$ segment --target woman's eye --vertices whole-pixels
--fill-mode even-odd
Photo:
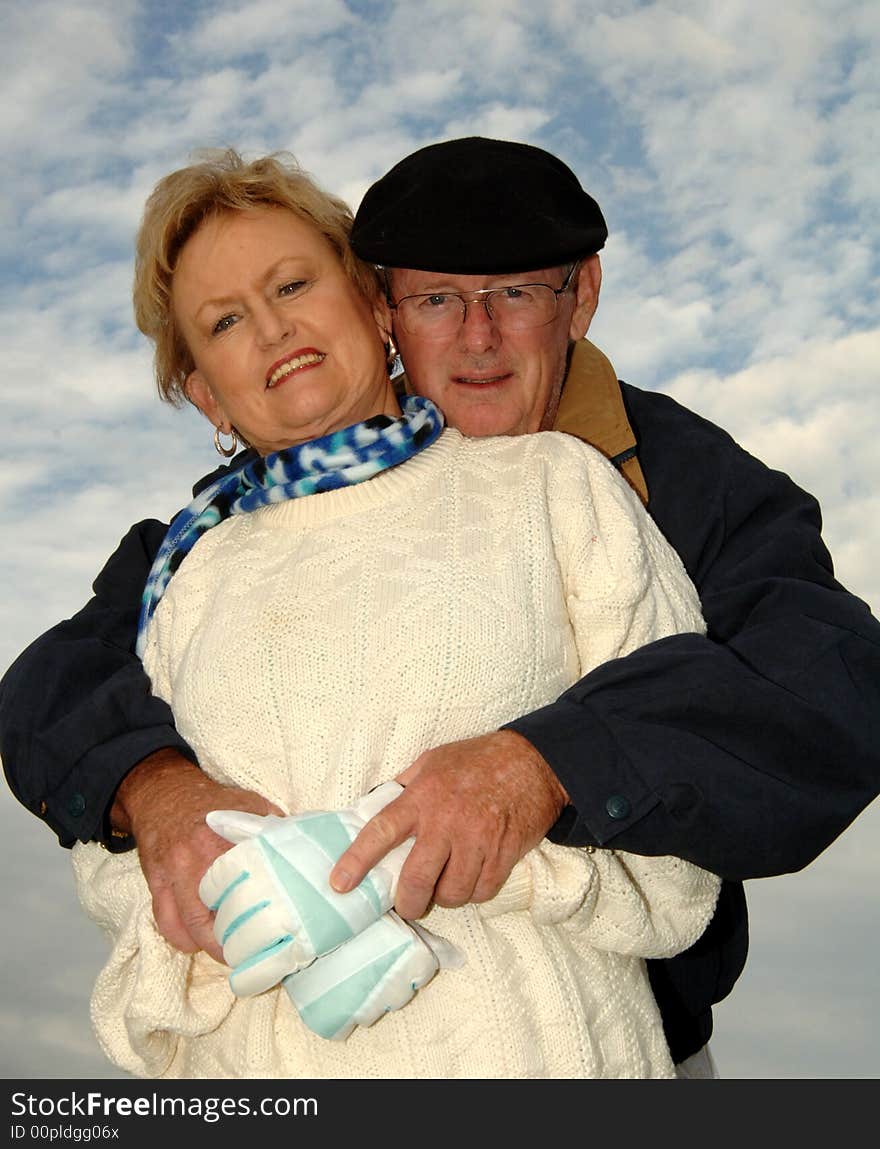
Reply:
[[[306,281],[291,281],[284,284],[279,288],[279,295],[286,296],[294,295],[304,287]]]
[[[212,330],[212,334],[219,334],[229,329],[236,322],[236,316],[231,314],[221,317],[215,324]]]

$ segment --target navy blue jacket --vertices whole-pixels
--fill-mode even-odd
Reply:
[[[572,801],[549,836],[562,844],[607,846],[646,855],[672,854],[686,858],[724,877],[719,907],[704,937],[684,955],[648,965],[675,1061],[699,1049],[712,1032],[711,1006],[729,992],[745,962],[748,932],[742,879],[796,871],[811,862],[880,791],[880,625],[866,605],[835,582],[815,499],[738,447],[726,433],[661,394],[621,385],[650,494],[649,511],[680,555],[700,594],[709,634],[669,637],[597,669],[548,706],[509,725],[532,741],[557,773]],[[10,786],[20,801],[45,820],[65,847],[80,839],[108,840],[106,818],[116,787],[131,767],[154,750],[172,746],[194,761],[194,754],[176,732],[168,705],[155,698],[133,650],[141,591],[166,525],[149,519],[132,527],[94,584],[95,596],[82,611],[36,640],[14,663],[0,685],[0,752]]]

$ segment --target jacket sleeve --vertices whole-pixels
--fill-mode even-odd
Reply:
[[[866,605],[835,582],[815,500],[783,474],[768,469],[717,428],[662,395],[623,388],[639,439],[641,463],[648,482],[650,514],[679,554],[699,591],[709,633],[667,637],[594,669],[553,704],[508,725],[534,743],[560,778],[572,801],[549,836],[558,843],[608,845],[642,855],[677,855],[733,881],[794,871],[810,863],[877,796],[880,780],[880,626]]]
[[[168,527],[156,520],[144,520],[131,528],[93,584],[94,596],[82,610],[38,638],[17,658],[0,683],[0,752],[9,786],[22,804],[47,822],[65,848],[77,841],[101,840],[112,849],[127,849],[131,840],[110,835],[105,817],[121,779],[143,758],[162,747],[173,747],[194,761],[193,753],[174,728],[170,708],[151,693],[149,680],[133,651],[142,591],[153,558]]]
[[[130,770],[151,753],[164,748],[175,749],[196,764],[196,755],[176,731],[169,706],[154,696],[140,660],[134,653],[142,594],[154,558],[169,525],[150,518],[132,526],[93,584],[94,597],[73,617],[57,625],[29,645],[0,680],[0,756],[9,786],[19,801],[49,825],[65,848],[79,841],[97,840],[114,852],[131,849],[133,840],[110,831],[108,816],[117,787]],[[250,448],[199,480],[193,488],[193,496],[224,474],[248,464],[256,455]]]

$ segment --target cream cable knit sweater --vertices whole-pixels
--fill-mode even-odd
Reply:
[[[488,731],[553,699],[590,668],[664,635],[703,629],[697,597],[676,556],[611,465],[583,443],[559,433],[470,441],[447,429],[437,443],[410,461],[361,485],[283,503],[225,521],[202,538],[173,578],[152,622],[145,662],[156,692],[172,704],[178,726],[209,774],[260,791],[288,811],[348,807],[369,788],[401,771],[425,748]],[[282,989],[237,1001],[227,987],[226,969],[206,956],[176,953],[157,933],[136,852],[115,856],[90,843],[72,851],[78,891],[85,909],[110,934],[113,950],[94,987],[91,1015],[109,1059],[139,1077],[670,1077],[674,1075],[642,958],[675,954],[697,940],[714,912],[718,879],[680,860],[565,848],[546,843],[523,859],[493,902],[454,910],[433,908],[424,923],[466,951],[465,968],[441,972],[410,1004],[340,1043],[327,1042],[304,1028]]]

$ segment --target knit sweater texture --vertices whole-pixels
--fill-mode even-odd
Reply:
[[[177,724],[207,772],[223,782],[259,791],[287,812],[344,808],[435,745],[488,732],[553,700],[594,666],[672,633],[704,630],[696,593],[676,556],[614,468],[594,449],[562,433],[470,441],[449,428],[431,448],[366,483],[270,506],[226,521],[205,534],[177,571],[150,625],[144,659],[155,693],[172,704]],[[228,990],[227,969],[206,955],[177,953],[158,933],[136,851],[112,855],[93,842],[72,850],[78,892],[85,910],[107,931],[113,947],[92,994],[92,1017],[100,1042],[113,1063],[140,1077],[281,1078],[406,1078],[674,1077],[643,959],[681,952],[700,936],[712,915],[719,885],[717,878],[679,859],[557,846],[547,841],[523,858],[492,902],[455,909],[431,908],[423,924],[458,945],[468,958],[463,969],[441,971],[407,1006],[340,1042],[325,1041],[304,1027],[282,988],[240,1001]]]

